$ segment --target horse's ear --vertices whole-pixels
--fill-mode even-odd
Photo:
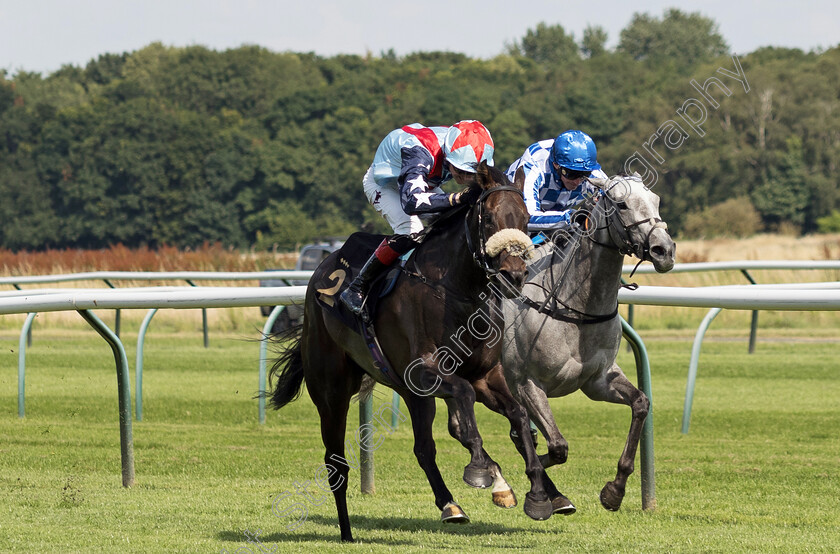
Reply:
[[[609,181],[608,179],[600,178],[596,178],[590,177],[589,182],[593,184],[597,187],[601,189],[607,188],[606,187]]]
[[[516,171],[514,177],[513,185],[517,187],[520,191],[524,191],[525,174],[524,170],[521,165]]]
[[[489,167],[486,160],[482,160],[476,167],[477,181],[478,185],[483,189],[487,188],[494,183],[490,176],[490,172]]]

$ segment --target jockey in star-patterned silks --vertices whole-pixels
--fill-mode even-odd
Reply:
[[[363,188],[369,201],[391,226],[395,234],[383,240],[348,288],[340,297],[341,302],[354,313],[361,314],[370,283],[381,270],[391,265],[401,255],[415,247],[428,216],[460,204],[474,202],[481,192],[475,186],[460,193],[447,194],[439,186],[451,178],[461,185],[471,186],[475,183],[476,167],[482,160],[493,166],[494,145],[490,132],[477,120],[463,120],[449,127],[426,127],[418,123],[410,124],[390,132],[379,145],[372,164],[363,178]]]
[[[597,191],[596,187],[588,181],[588,177],[599,178],[607,178],[597,161],[597,150],[593,140],[584,132],[577,130],[570,130],[561,134],[555,139],[542,140],[529,146],[520,158],[513,162],[507,170],[507,176],[512,180],[518,168],[522,167],[525,173],[524,194],[526,206],[530,215],[528,229],[532,232],[569,228],[575,211],[574,206]]]

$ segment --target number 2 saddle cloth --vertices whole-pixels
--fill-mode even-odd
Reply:
[[[339,296],[349,285],[378,246],[387,235],[358,232],[351,235],[339,249],[324,260],[315,271],[308,286],[316,288],[316,299],[324,310],[337,317],[349,327],[362,334],[362,319],[349,311],[339,300]],[[371,285],[366,301],[365,308],[373,319],[379,299],[385,296],[392,290],[400,271],[399,263],[375,278]]]

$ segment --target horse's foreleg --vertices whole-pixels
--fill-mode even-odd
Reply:
[[[515,395],[526,408],[529,415],[540,431],[547,438],[548,453],[539,457],[543,467],[547,468],[557,464],[562,464],[566,462],[568,457],[568,443],[557,426],[545,392],[539,385],[530,378],[516,387]]]
[[[435,443],[432,432],[432,426],[435,415],[435,401],[433,397],[406,394],[404,399],[411,418],[415,442],[414,452],[419,464],[424,472],[435,496],[435,504],[441,511],[441,520],[446,523],[466,523],[470,520],[460,507],[454,501],[452,494],[446,486],[435,460],[436,456]]]
[[[547,439],[548,453],[538,457],[542,468],[547,468],[553,465],[565,463],[568,455],[568,444],[556,424],[545,391],[529,378],[525,382],[515,386],[518,398],[525,406],[528,414],[542,433]],[[545,473],[546,490],[551,500],[554,514],[571,515],[577,510],[574,504],[558,490]],[[529,436],[511,428],[511,438],[518,450],[522,453]]]
[[[505,416],[510,421],[512,437],[528,437],[522,440],[513,441],[526,463],[526,473],[531,483],[531,489],[526,496],[525,511],[530,517],[540,520],[548,519],[553,511],[551,500],[552,493],[559,494],[539,461],[533,442],[530,438],[530,430],[529,419],[525,408],[516,402],[509,390],[502,373],[501,366],[497,364],[485,377],[473,383],[477,399],[490,409]]]
[[[627,405],[631,407],[632,413],[632,419],[626,442],[619,461],[615,480],[607,483],[603,488],[600,494],[600,501],[607,510],[615,511],[619,509],[625,494],[626,483],[629,476],[634,470],[634,461],[644,422],[648,414],[650,403],[645,394],[633,385],[626,377],[618,366],[614,365],[611,370],[596,381],[580,389],[591,399]]]
[[[449,432],[471,453],[471,462],[465,467],[464,479],[469,485],[485,487],[493,483],[493,477],[490,467],[494,465],[494,470],[498,467],[483,449],[483,442],[479,433],[475,418],[474,407],[476,398],[474,389],[468,381],[463,378],[453,374],[443,375],[437,372],[436,368],[426,367],[420,382],[435,381],[435,396],[445,399],[449,410]]]
[[[464,472],[464,480],[467,484],[476,488],[486,488],[492,485],[492,496],[494,504],[500,507],[507,508],[516,507],[517,500],[511,488],[504,478],[500,468],[489,456],[482,447],[481,452],[482,458],[488,460],[486,467],[471,454],[471,460]],[[464,424],[461,412],[456,407],[449,409],[449,424],[448,428],[451,435],[470,451]]]

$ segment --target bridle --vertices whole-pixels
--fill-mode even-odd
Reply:
[[[487,252],[487,238],[484,231],[483,218],[484,220],[484,202],[489,195],[498,192],[506,191],[513,192],[521,196],[522,192],[519,188],[512,185],[502,185],[483,190],[481,194],[464,219],[467,248],[478,267],[483,270],[488,278],[496,277],[500,272],[498,269],[493,268],[490,264],[490,257]],[[469,223],[474,212],[477,212],[478,238],[477,249],[470,230]],[[521,255],[521,253],[511,252],[511,255]]]
[[[599,192],[598,198],[604,202],[604,212],[606,219],[606,225],[602,227],[596,227],[595,230],[607,229],[611,244],[599,242],[591,236],[595,233],[590,233],[588,237],[592,242],[602,247],[616,249],[621,255],[632,255],[638,258],[639,262],[650,259],[650,239],[653,232],[657,229],[667,229],[667,223],[658,217],[645,218],[629,223],[624,222],[621,213],[626,207],[624,201],[611,198],[608,193],[619,183],[615,183],[609,188]],[[650,228],[646,234],[643,241],[635,244],[631,239],[631,229],[647,223],[651,224]],[[632,180],[634,177],[625,177]]]
[[[594,219],[587,218],[582,235],[596,245],[617,251],[620,255],[633,255],[639,259],[636,269],[645,258],[649,259],[651,234],[657,229],[667,229],[667,224],[659,217],[644,218],[630,223],[625,223],[620,212],[627,208],[623,200],[615,200],[607,194],[624,178],[642,181],[633,177],[620,177],[618,181],[606,189],[601,189],[596,195],[581,202],[577,207],[586,209],[594,217],[596,204],[600,201],[606,223],[600,227]],[[522,302],[539,312],[558,320],[579,324],[593,324],[611,320],[618,314],[618,306],[610,314],[596,315],[590,314],[571,308],[555,296],[563,276],[554,279],[554,286],[552,290],[545,289],[547,295],[545,301],[537,302],[527,297],[521,298]],[[643,242],[636,244],[631,239],[631,229],[649,222],[651,227],[645,236]],[[600,242],[594,236],[598,230],[606,230],[610,239],[609,243]],[[637,285],[621,285],[631,288]],[[590,222],[595,226],[590,229]],[[556,253],[552,252],[552,260]],[[549,305],[555,303],[554,307]],[[562,308],[556,306],[558,303]]]

